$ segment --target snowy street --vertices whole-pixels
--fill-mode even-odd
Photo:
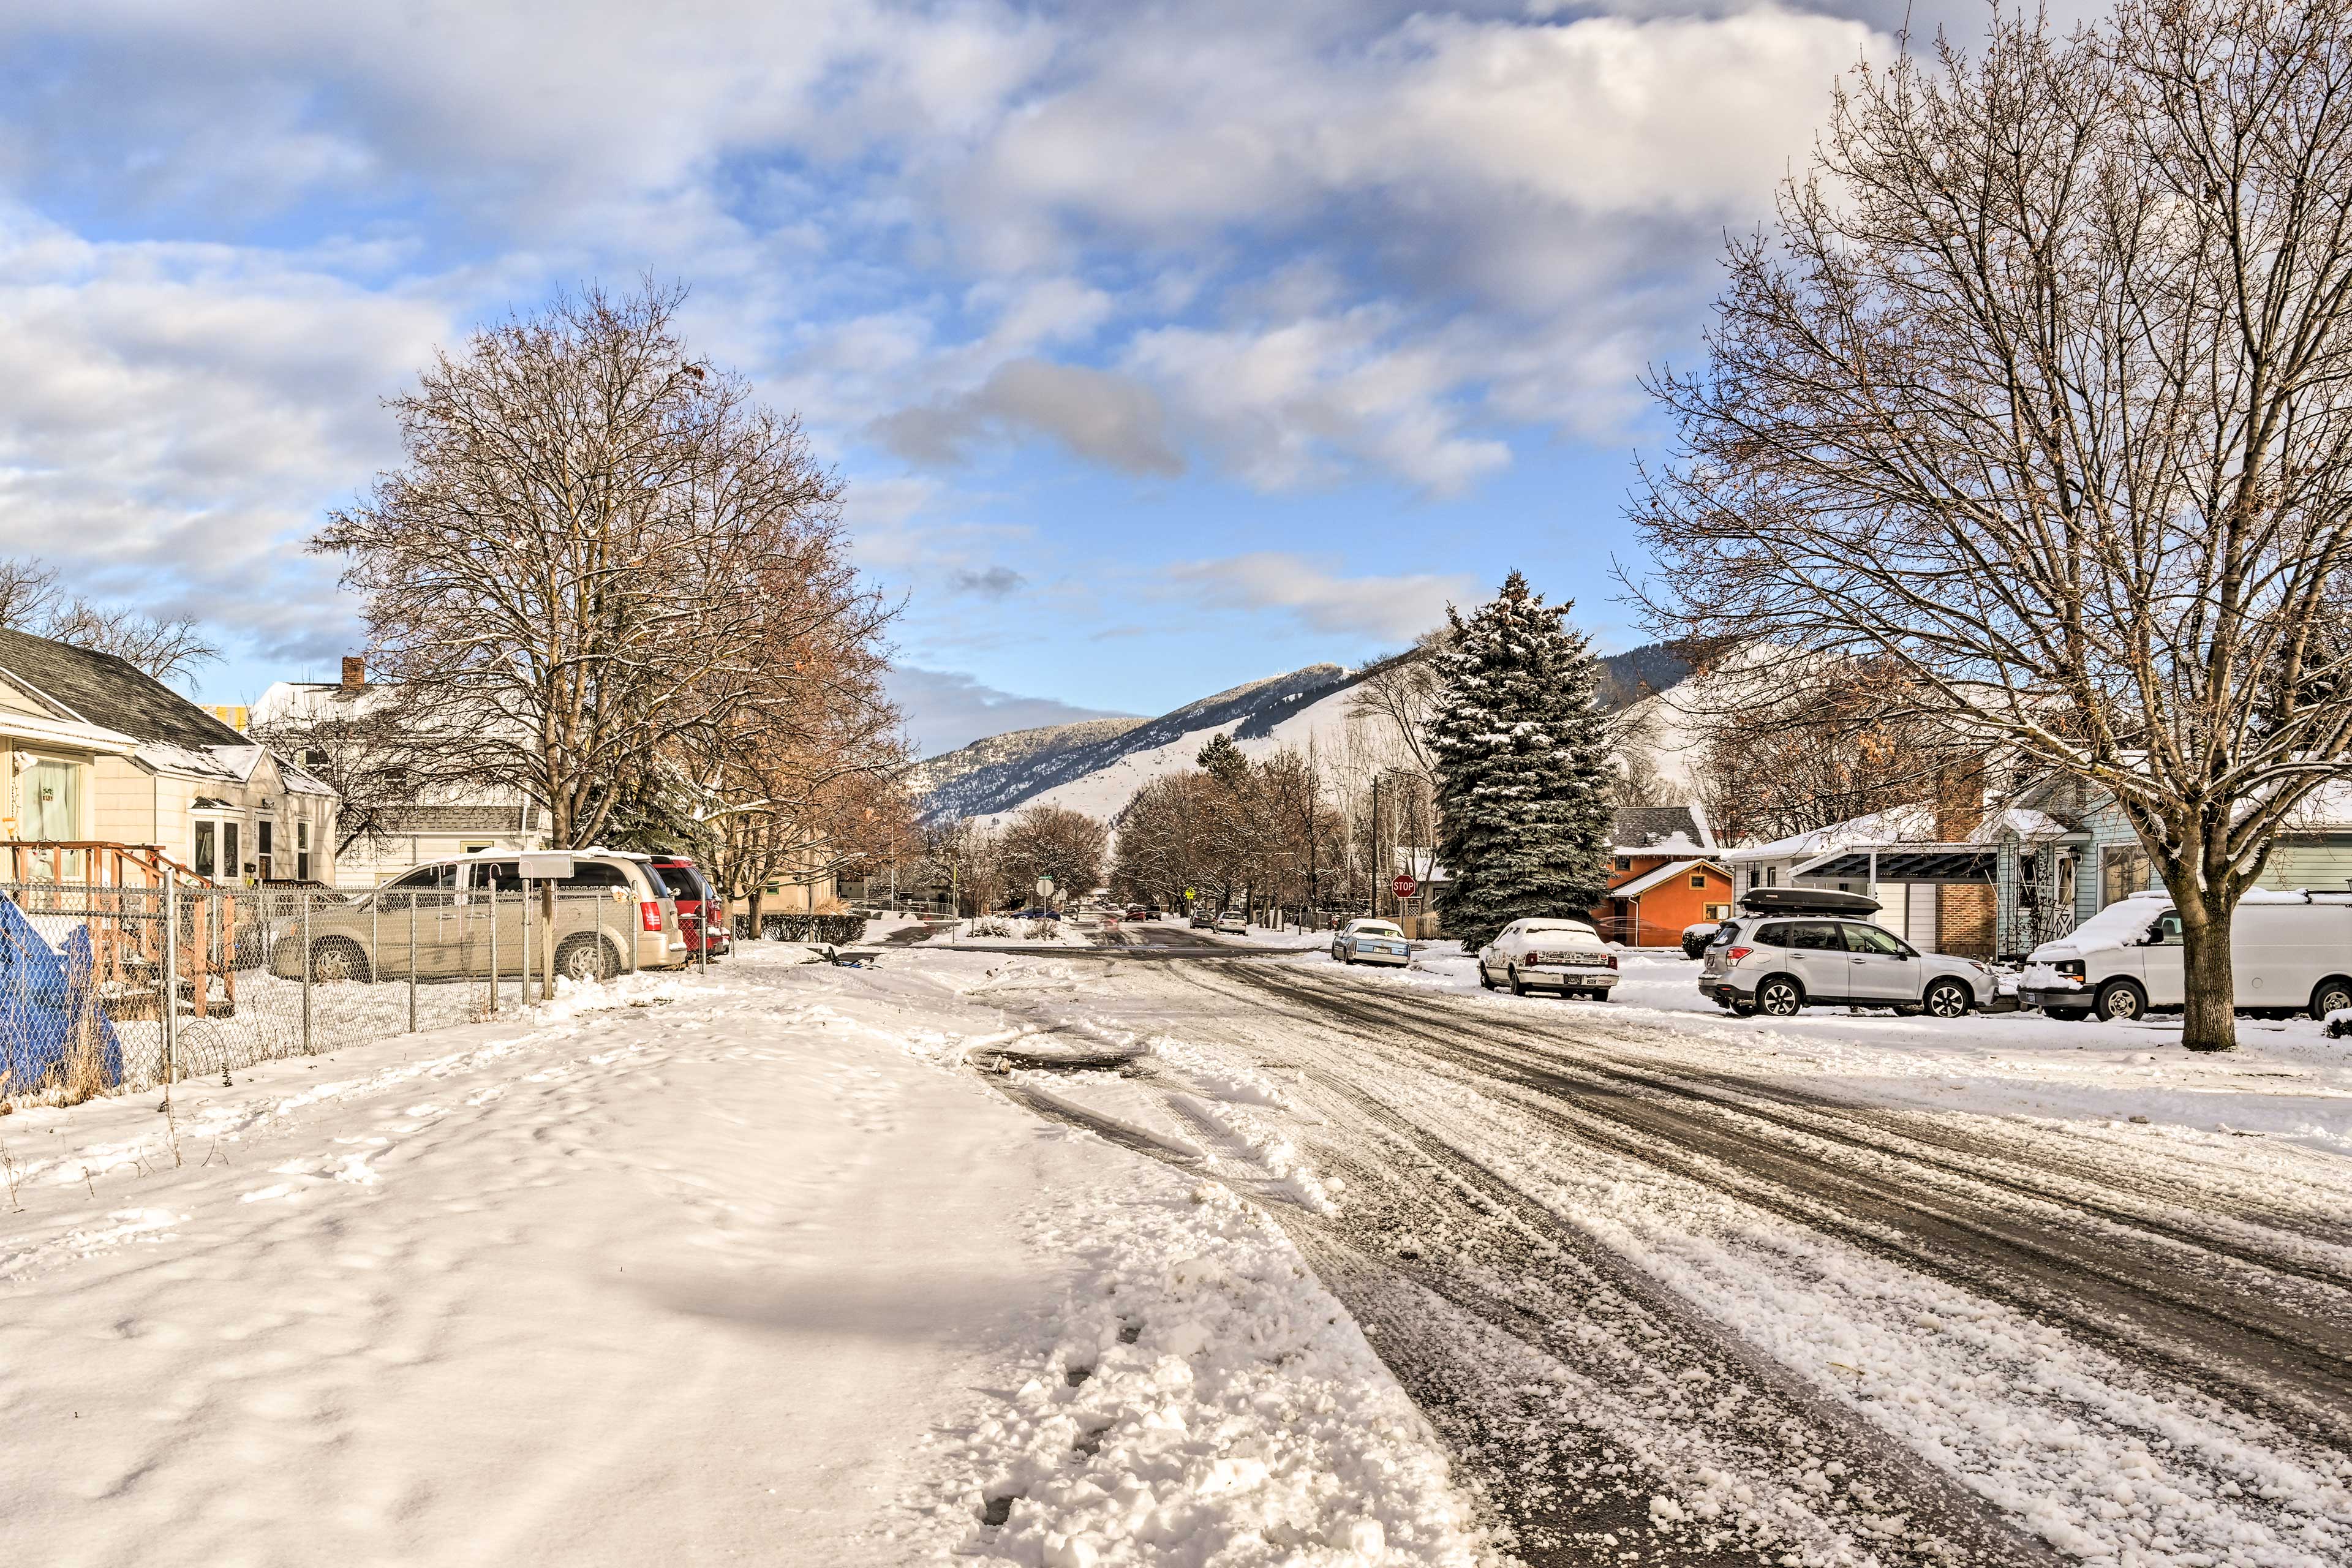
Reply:
[[[1618,1004],[1480,995],[1463,960],[1428,949],[1409,971],[1345,970],[1297,942],[1250,952],[1160,926],[1118,951],[889,949],[873,970],[788,963],[795,951],[758,942],[704,979],[638,977],[568,994],[527,1021],[477,1024],[184,1085],[168,1120],[152,1093],[0,1119],[16,1202],[0,1215],[0,1386],[10,1539],[25,1561],[166,1563],[711,1562],[1118,1563],[2032,1563],[2337,1564],[2352,1551],[2352,1069],[2310,1024],[2255,1031],[2237,1058],[2186,1059],[2163,1026],[1848,1016],[1734,1021],[1697,1004],[1683,961],[1632,955]]]
[[[2159,1053],[2165,1032],[2005,1016],[1953,1024],[1822,1011],[1773,1027],[1699,1006],[1684,962],[1635,956],[1617,1005],[1477,996],[1463,960],[1432,956],[1406,973],[1341,971],[1326,959],[1062,965],[1026,1016],[1071,1051],[1137,1052],[1115,1078],[1101,1071],[1015,1072],[1034,1103],[1225,1177],[1269,1205],[1441,1429],[1528,1562],[2033,1562],[2335,1563],[2352,1548],[2352,1080],[2340,1047],[2306,1022],[2277,1026],[2231,1059]],[[1222,1074],[1271,1079],[1280,1092],[1249,1110],[1205,1104],[1192,1086]]]

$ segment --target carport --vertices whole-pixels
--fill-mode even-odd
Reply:
[[[1855,887],[1883,900],[1879,921],[1918,946],[1974,957],[1991,957],[1995,950],[2000,850],[1997,845],[1969,841],[1919,842],[1853,844],[1791,868],[1791,880]],[[1954,897],[1944,889],[1971,889]]]

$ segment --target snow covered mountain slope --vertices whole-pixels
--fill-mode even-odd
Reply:
[[[1253,759],[1284,746],[1305,747],[1310,741],[1328,753],[1349,743],[1350,709],[1354,689],[1374,666],[1351,670],[1334,664],[1318,664],[1216,693],[1150,721],[1108,720],[991,737],[920,765],[914,775],[927,819],[997,818],[1034,802],[1055,804],[1105,819],[1115,817],[1139,789],[1159,776],[1195,766],[1198,752],[1214,732],[1224,731]],[[1654,645],[1608,657],[1605,689],[1620,706],[1681,679],[1686,667]]]

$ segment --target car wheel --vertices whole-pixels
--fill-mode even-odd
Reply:
[[[2311,1016],[2323,1022],[2332,1013],[2352,1008],[2352,983],[2342,979],[2330,979],[2322,982],[2315,990],[2310,1007]]]
[[[2045,1008],[2042,1013],[2047,1019],[2063,1022],[2079,1022],[2084,1020],[2090,1016],[2088,1010],[2074,1008]]]
[[[556,970],[560,975],[576,982],[611,978],[614,966],[612,956],[598,938],[584,934],[576,934],[564,940],[559,946],[556,958]]]
[[[310,955],[310,978],[315,982],[367,981],[372,977],[365,953],[356,942],[347,938],[329,937],[313,943]]]
[[[2108,982],[2097,994],[2095,1011],[2102,1020],[2135,1020],[2146,1014],[2147,1003],[2145,994],[2136,983],[2120,979]]]
[[[1783,976],[1774,976],[1765,981],[1757,993],[1756,1008],[1768,1016],[1780,1017],[1792,1016],[1801,1011],[1804,1004],[1801,991],[1794,981]]]
[[[1512,994],[1518,996],[1528,995],[1528,988],[1514,965],[1507,968],[1507,987]]]
[[[1947,978],[1936,982],[1929,986],[1923,999],[1925,1010],[1937,1018],[1949,1020],[1966,1016],[1972,1006],[1972,996],[1969,988],[1958,981]]]

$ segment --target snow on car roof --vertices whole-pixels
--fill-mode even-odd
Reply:
[[[1380,920],[1360,920],[1354,922],[1355,929],[1360,931],[1368,931],[1390,934],[1402,934],[1401,928],[1392,922]]]
[[[1570,920],[1529,920],[1519,922],[1519,929],[1528,931],[1568,931],[1592,932],[1594,929],[1590,922]]]

